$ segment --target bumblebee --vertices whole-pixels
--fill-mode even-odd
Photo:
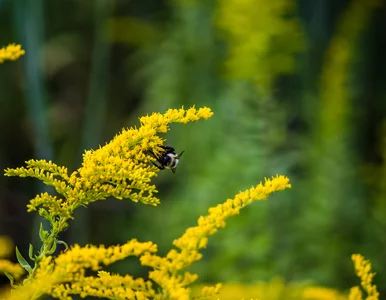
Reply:
[[[158,146],[164,150],[162,151],[161,152],[159,156],[155,155],[151,150],[150,152],[157,161],[159,163],[152,162],[155,166],[161,170],[164,170],[165,168],[170,169],[174,174],[176,171],[176,169],[180,158],[184,152],[184,151],[178,154],[176,153],[174,148],[169,146]]]

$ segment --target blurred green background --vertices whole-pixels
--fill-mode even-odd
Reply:
[[[209,106],[216,113],[210,120],[186,125],[174,125],[167,135],[167,144],[185,152],[176,174],[166,170],[156,180],[162,205],[154,207],[111,199],[80,210],[62,238],[70,243],[117,244],[135,237],[142,241],[151,240],[159,244],[161,254],[166,252],[174,239],[178,237],[211,207],[256,184],[265,177],[279,173],[291,177],[292,189],[274,195],[267,201],[253,204],[227,223],[227,227],[212,238],[202,260],[192,267],[203,282],[238,281],[249,283],[281,276],[290,281],[308,280],[327,286],[345,289],[357,283],[350,258],[352,253],[361,253],[372,261],[381,295],[386,295],[386,104],[385,100],[386,59],[385,2],[366,0],[273,0],[202,0],[86,1],[0,0],[0,38],[3,46],[12,42],[21,43],[27,53],[20,60],[0,65],[0,169],[20,166],[29,158],[50,159],[73,170],[80,166],[83,149],[96,148],[108,141],[123,127],[138,125],[138,117],[153,112],[163,112],[169,108]],[[26,211],[26,203],[45,188],[32,179],[4,178],[0,178],[0,235],[9,235],[23,252],[27,254],[28,242],[38,243],[38,225],[41,220]],[[113,271],[146,276],[146,271],[133,259],[114,266]]]

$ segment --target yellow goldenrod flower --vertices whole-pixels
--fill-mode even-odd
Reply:
[[[6,272],[10,274],[15,280],[17,280],[24,274],[24,270],[19,264],[15,264],[9,261],[4,259],[0,259],[0,273],[4,273]]]
[[[52,228],[50,232],[46,231],[41,227],[40,236],[43,244],[38,255],[34,257],[35,265],[27,279],[31,284],[36,281],[35,271],[40,269],[41,261],[55,251],[57,243],[62,242],[57,240],[58,234],[68,226],[67,220],[72,218],[74,210],[79,207],[112,196],[118,199],[128,198],[135,202],[141,201],[146,204],[157,205],[160,200],[153,195],[157,192],[155,185],[150,184],[152,179],[160,170],[149,162],[156,160],[151,153],[157,154],[161,152],[164,141],[158,134],[168,132],[170,123],[184,123],[210,118],[214,113],[207,107],[197,109],[193,107],[188,109],[170,109],[164,114],[155,113],[151,115],[140,118],[141,127],[137,128],[124,129],[104,146],[96,150],[89,150],[84,152],[82,166],[69,175],[67,168],[59,166],[50,161],[40,160],[30,160],[26,162],[26,167],[5,170],[5,176],[34,177],[53,187],[59,195],[52,195],[45,193],[36,196],[28,205],[28,211],[37,210],[39,214],[49,221]],[[85,269],[99,270],[101,262],[106,265],[130,255],[140,255],[142,250],[139,243],[134,250],[129,245],[113,247],[106,249],[91,247],[80,248],[75,246],[72,250],[60,255],[55,261],[55,275],[51,279],[55,282],[61,282],[69,276],[84,277]],[[61,267],[65,269],[64,275],[57,275]],[[182,282],[186,283],[190,280],[187,274]]]
[[[215,207],[209,209],[209,214],[204,217],[200,217],[198,221],[198,225],[187,229],[181,237],[173,242],[173,245],[180,250],[173,249],[169,251],[165,258],[149,253],[144,254],[140,259],[142,265],[151,267],[155,270],[149,273],[149,277],[154,281],[166,292],[170,299],[189,299],[190,289],[186,287],[197,279],[196,274],[190,274],[179,275],[178,272],[202,258],[202,254],[197,251],[206,247],[209,236],[213,235],[220,228],[225,226],[225,219],[231,216],[237,215],[242,208],[255,201],[260,200],[264,200],[272,193],[276,191],[280,191],[291,187],[288,177],[278,175],[270,179],[265,179],[265,184],[260,184],[236,195],[234,199],[229,199]]]
[[[136,295],[141,296],[153,294],[151,283],[140,278],[135,280],[130,276],[111,275],[106,272],[99,272],[97,277],[85,277],[86,270],[89,269],[96,271],[100,270],[104,264],[106,266],[130,256],[139,256],[157,251],[157,246],[151,242],[141,243],[134,239],[123,245],[113,246],[107,248],[102,245],[98,247],[92,246],[81,247],[76,245],[69,250],[58,256],[55,260],[55,268],[53,273],[59,278],[60,277],[62,283],[54,287],[52,295],[59,298],[65,298],[72,294],[95,296],[102,297],[115,296],[115,299],[126,299],[121,295]]]
[[[4,273],[6,272],[10,274],[15,280],[17,280],[24,274],[24,270],[19,264],[15,264],[9,261],[4,259],[0,259],[0,273]],[[8,256],[11,253],[13,245],[12,241],[8,238],[4,236],[0,236],[0,258]]]
[[[18,260],[30,273],[21,286],[16,286],[10,295],[5,299],[36,299],[43,295],[48,294],[61,299],[71,299],[73,294],[82,297],[92,296],[113,299],[152,299],[156,300],[169,299],[187,300],[191,298],[191,291],[189,287],[199,276],[182,270],[200,259],[202,255],[199,250],[206,247],[209,237],[226,225],[225,221],[228,217],[238,214],[240,209],[257,200],[265,200],[271,193],[291,187],[288,177],[278,175],[244,192],[237,194],[234,199],[230,199],[210,209],[207,216],[199,218],[197,226],[187,229],[183,236],[172,243],[176,247],[170,250],[165,257],[156,255],[157,245],[151,242],[141,243],[134,239],[122,245],[106,247],[102,245],[98,247],[89,245],[82,247],[75,245],[54,259],[51,255],[55,250],[57,243],[65,243],[57,240],[58,233],[65,228],[75,209],[83,205],[112,196],[119,199],[127,198],[156,206],[160,202],[154,195],[157,191],[150,181],[160,170],[149,163],[155,159],[150,153],[158,154],[164,141],[158,134],[168,132],[171,122],[184,123],[209,118],[213,113],[207,108],[195,109],[194,107],[187,110],[181,109],[172,109],[163,114],[154,114],[140,118],[141,127],[125,129],[110,142],[96,150],[89,150],[84,153],[82,166],[69,175],[67,168],[58,166],[50,161],[40,160],[31,160],[26,162],[26,167],[6,170],[6,176],[34,177],[55,188],[58,196],[45,193],[36,196],[28,205],[28,211],[38,210],[39,214],[50,221],[52,228],[50,232],[40,228],[39,235],[43,244],[38,255],[34,256],[32,245],[29,254],[36,266],[31,267],[18,251]],[[149,272],[148,279],[117,275],[102,271],[102,268],[130,256],[138,256],[142,265],[153,268]],[[201,296],[206,297],[217,294],[221,285],[202,289]],[[88,276],[90,272],[98,272],[98,276]]]
[[[295,63],[295,58],[294,54],[301,51],[304,47],[304,41],[299,21],[293,17],[289,17],[294,11],[295,5],[295,1],[291,0],[277,0],[273,1],[257,0],[222,0],[217,2],[216,24],[223,32],[226,40],[229,46],[229,57],[226,63],[226,70],[231,78],[250,80],[258,85],[265,92],[269,90],[275,77],[284,73],[289,73],[294,69]]]
[[[21,286],[16,287],[7,299],[24,299],[37,298],[45,294],[49,294],[59,299],[71,299],[71,295],[90,296],[118,299],[170,299],[187,300],[191,298],[191,291],[189,287],[199,275],[180,271],[203,257],[198,251],[206,246],[208,237],[213,234],[221,227],[225,227],[225,219],[230,216],[238,214],[239,210],[254,201],[266,199],[271,193],[290,187],[289,178],[282,176],[276,176],[244,192],[237,194],[234,199],[229,199],[215,207],[210,209],[207,216],[199,218],[197,226],[188,229],[183,236],[172,243],[178,248],[172,250],[164,257],[156,256],[157,246],[151,242],[141,243],[134,239],[123,245],[106,247],[102,245],[98,247],[89,245],[85,247],[74,246],[54,259],[50,256],[42,257],[34,274],[28,277]],[[129,275],[124,276],[111,274],[100,270],[104,267],[129,256],[139,256],[142,265],[151,267],[148,281],[141,278],[135,279]],[[218,294],[221,284],[215,286],[202,289],[200,298],[205,298]],[[97,277],[85,275],[90,270],[99,272]],[[154,283],[158,286],[153,287]]]
[[[15,44],[11,44],[7,46],[0,49],[0,63],[2,63],[6,60],[16,60],[21,56],[25,54],[25,52],[21,47],[21,45]]]
[[[0,236],[0,257],[4,257],[9,255],[11,253],[13,245],[10,239],[4,236]]]
[[[324,287],[314,286],[310,287],[306,287],[303,291],[302,295],[302,299],[307,300],[345,300],[348,298],[336,291],[336,290]]]
[[[201,292],[199,297],[197,298],[208,298],[213,296],[219,294],[220,289],[222,288],[222,284],[219,283],[214,286],[208,287],[210,286],[206,286],[201,289]]]
[[[361,291],[359,286],[355,286],[350,289],[350,291],[349,295],[348,300],[360,300],[364,299],[362,297],[362,291]]]
[[[359,254],[353,254],[352,257],[356,274],[361,280],[361,285],[364,290],[367,294],[366,300],[379,300],[379,293],[376,286],[372,282],[375,273],[371,273],[371,264],[369,260],[365,260],[363,256]],[[362,299],[362,294],[359,287],[355,287],[350,290],[349,300]]]
[[[67,219],[71,217],[73,210],[80,206],[112,196],[118,199],[129,198],[135,202],[141,201],[146,204],[156,205],[160,202],[154,195],[157,191],[155,186],[150,184],[152,177],[156,176],[159,170],[148,162],[154,160],[149,151],[157,154],[160,150],[159,146],[163,144],[163,140],[157,134],[168,132],[170,123],[185,123],[211,117],[213,114],[210,109],[205,107],[198,109],[193,107],[187,110],[181,109],[170,109],[164,114],[155,113],[151,115],[140,118],[141,127],[139,129],[133,128],[125,129],[106,145],[96,150],[89,150],[84,153],[82,166],[69,176],[67,168],[58,166],[50,161],[40,160],[30,160],[26,162],[27,166],[19,168],[6,170],[5,175],[9,176],[34,177],[42,180],[45,184],[53,186],[61,197],[52,196],[46,193],[37,196],[28,204],[28,210],[32,211],[40,207],[44,208],[38,212],[44,217],[53,216],[59,216]]]
[[[137,295],[140,300],[141,297],[145,299],[155,294],[150,281],[146,281],[141,278],[135,280],[130,276],[111,275],[106,272],[99,272],[97,277],[86,277],[85,275],[87,270],[97,271],[106,266],[130,256],[139,256],[149,252],[157,252],[157,246],[151,242],[141,243],[134,239],[122,245],[112,246],[107,248],[102,245],[98,247],[92,246],[81,247],[77,245],[74,246],[54,259],[51,256],[47,256],[42,259],[37,270],[33,277],[27,278],[23,285],[17,287],[12,292],[12,296],[5,299],[29,299],[46,294],[50,294],[57,298],[64,299],[71,299],[70,294],[78,294],[84,297],[88,295],[118,299],[128,299],[127,295]]]
[[[207,107],[197,109],[193,107],[187,110],[183,109],[170,109],[164,114],[155,113],[151,115],[140,118],[141,127],[137,128],[123,129],[121,133],[115,136],[110,142],[96,150],[87,150],[83,155],[83,162],[80,168],[69,175],[67,168],[59,166],[50,161],[40,160],[30,160],[26,162],[26,167],[5,170],[5,176],[35,177],[54,188],[59,196],[43,193],[36,196],[27,206],[29,212],[37,210],[40,215],[49,220],[53,229],[44,249],[51,249],[55,242],[54,237],[68,226],[67,220],[71,218],[74,210],[81,206],[112,196],[118,199],[128,198],[135,202],[141,201],[146,204],[155,205],[159,204],[159,200],[155,195],[157,191],[155,185],[151,184],[152,178],[158,174],[159,169],[149,163],[155,159],[150,153],[158,154],[164,141],[158,134],[168,132],[170,123],[183,123],[210,118],[214,113]]]

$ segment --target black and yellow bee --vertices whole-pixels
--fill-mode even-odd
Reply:
[[[157,156],[151,150],[150,153],[152,154],[159,164],[152,162],[155,166],[161,170],[164,170],[165,168],[170,169],[174,174],[175,172],[180,158],[184,152],[184,151],[178,154],[176,153],[174,148],[169,146],[158,146],[164,150]]]

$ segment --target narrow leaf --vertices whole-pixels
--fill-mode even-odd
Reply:
[[[44,224],[40,223],[39,236],[41,241],[43,242],[45,239],[47,235],[47,231],[44,230],[43,225]]]
[[[14,277],[9,273],[5,271],[4,272],[4,273],[10,281],[11,286],[13,287],[14,283]]]
[[[55,239],[54,238],[53,244],[51,248],[51,249],[46,253],[50,255],[53,254],[56,250],[57,240]]]
[[[65,246],[65,251],[68,250],[69,247],[67,243],[61,240],[57,240],[57,244],[61,244]]]
[[[30,265],[24,258],[20,253],[17,247],[16,248],[16,256],[19,263],[28,273],[31,273],[32,269],[32,267]]]
[[[29,244],[29,258],[34,261],[35,261],[35,258],[33,256],[33,245],[31,244]]]

